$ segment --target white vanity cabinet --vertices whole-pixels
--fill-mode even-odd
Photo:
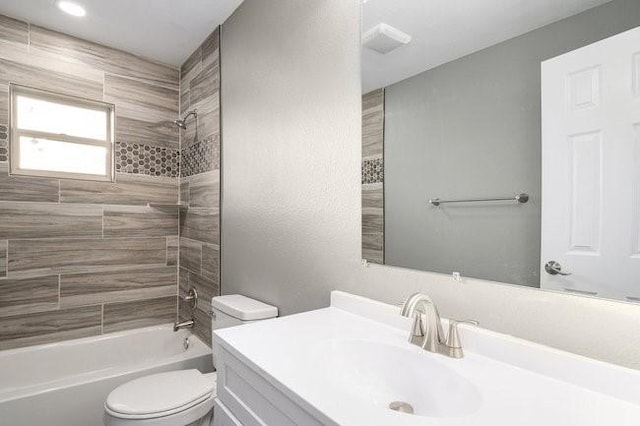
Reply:
[[[236,356],[224,344],[216,343],[214,350],[216,351],[218,366],[217,397],[215,403],[214,426],[262,426],[266,425],[289,426],[309,426],[336,425],[336,423],[326,419],[316,420],[323,416],[319,413],[311,414],[307,409],[298,404],[272,383],[273,379],[267,379]]]

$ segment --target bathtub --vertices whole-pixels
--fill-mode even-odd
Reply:
[[[86,338],[9,350],[0,351],[0,426],[102,426],[103,405],[109,392],[119,385],[137,377],[160,372],[182,369],[196,368],[203,372],[213,371],[211,349],[187,330],[173,332],[172,325],[164,325]],[[188,348],[183,347],[187,336],[189,340]]]

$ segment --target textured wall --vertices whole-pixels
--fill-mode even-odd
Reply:
[[[176,210],[147,208],[147,203],[176,204],[178,197],[179,134],[170,123],[178,114],[179,71],[126,53],[0,16],[0,349],[93,335],[119,330],[175,321],[176,313],[178,234],[178,214]],[[8,86],[11,82],[116,104],[116,183],[8,176],[7,154]]]
[[[197,120],[187,122],[187,129],[181,136],[181,156],[182,160],[180,186],[180,200],[189,207],[180,211],[180,266],[179,271],[180,293],[185,295],[192,286],[199,294],[199,307],[194,311],[186,304],[180,301],[179,312],[181,320],[194,318],[196,334],[210,344],[211,340],[211,320],[208,314],[211,298],[219,294],[220,237],[219,224],[220,190],[220,84],[219,49],[220,42],[219,29],[216,29],[188,59],[181,67],[180,94],[180,109],[183,116],[189,111],[197,110]]]
[[[327,306],[331,289],[341,289],[388,302],[399,302],[415,290],[431,293],[445,317],[478,319],[484,327],[581,354],[640,369],[640,306],[618,303],[475,280],[456,283],[444,275],[373,265],[367,268],[361,265],[361,173],[361,104],[359,56],[360,0],[247,0],[222,27],[222,90],[224,146],[222,237],[222,277],[224,294],[241,293],[280,306],[282,315]],[[626,7],[633,8],[636,0],[624,0]]]

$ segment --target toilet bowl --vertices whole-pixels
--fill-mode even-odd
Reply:
[[[123,384],[110,393],[104,405],[104,426],[213,426],[213,406],[216,395],[217,373],[208,373],[204,374],[196,369],[161,373],[142,377]],[[217,329],[240,325],[276,317],[278,313],[277,308],[240,295],[215,296],[211,302],[212,332]],[[216,365],[215,356],[211,355],[214,369]]]

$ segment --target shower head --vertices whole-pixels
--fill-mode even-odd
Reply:
[[[178,127],[184,130],[188,129],[186,123],[188,118],[192,115],[196,118],[197,118],[197,114],[196,110],[192,110],[194,111],[189,111],[185,116],[184,118],[180,119],[173,120],[172,123],[176,125]]]
[[[173,123],[178,127],[184,130],[186,130],[187,127],[185,121],[182,119],[176,119],[178,120],[173,120]]]

